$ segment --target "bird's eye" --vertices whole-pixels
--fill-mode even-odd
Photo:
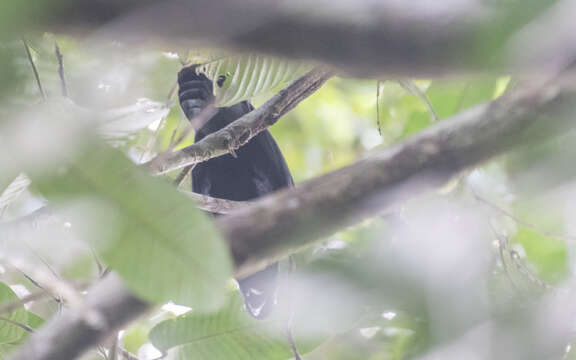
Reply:
[[[217,83],[217,86],[221,88],[224,84],[224,83],[226,80],[226,76],[222,75],[220,75],[217,80],[216,85]]]

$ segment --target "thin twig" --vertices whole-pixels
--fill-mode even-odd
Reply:
[[[299,353],[294,340],[293,335],[292,327],[291,327],[286,330],[286,334],[289,345],[289,346],[294,357],[294,360],[302,360],[302,358],[300,354]]]
[[[152,309],[152,306],[133,295],[123,296],[127,294],[122,281],[117,275],[111,274],[90,289],[86,301],[92,311],[102,316],[102,322],[98,325],[86,320],[86,308],[72,307],[60,316],[44,324],[42,328],[27,339],[25,343],[14,352],[11,359],[17,360],[66,359],[77,359],[89,349],[97,346],[116,333],[137,317]]]
[[[34,279],[30,276],[20,269],[15,267],[15,269],[19,272],[33,285],[42,291],[46,291],[52,299],[52,300],[56,302],[58,306],[58,311],[61,311],[62,304],[63,300],[62,299],[59,295],[55,294],[54,294],[49,291]]]
[[[513,288],[519,291],[521,290],[519,285],[517,284],[510,271],[508,265],[508,261],[506,257],[506,254],[510,255],[510,251],[508,242],[508,238],[497,233],[496,229],[491,225],[492,232],[496,238],[498,243],[498,249],[500,258],[504,272],[506,276],[509,280]]]
[[[170,89],[167,96],[167,100],[170,101],[174,95],[174,94],[178,88],[178,84],[179,83],[175,82],[174,83]]]
[[[100,356],[106,360],[108,360],[108,356],[106,352],[106,349],[101,345],[97,345],[97,349],[96,350],[100,355]]]
[[[184,168],[183,168],[174,180],[173,183],[176,187],[179,187],[183,181],[190,172],[195,166],[195,164],[187,166]]]
[[[510,252],[510,257],[517,270],[526,278],[539,287],[546,290],[552,289],[553,287],[541,279],[529,269],[523,261],[521,256],[514,250],[510,248],[509,254]]]
[[[119,345],[118,349],[124,359],[131,360],[140,360],[138,356],[130,352],[124,348],[120,346]]]
[[[214,213],[223,214],[227,214],[231,212],[247,205],[251,203],[251,201],[236,201],[217,198],[211,197],[205,195],[183,190],[179,191],[184,194],[190,198],[198,203],[198,207],[203,210],[208,211]]]
[[[481,202],[489,207],[514,221],[514,222],[523,226],[543,236],[548,237],[572,241],[576,240],[576,237],[564,234],[545,231],[540,229],[534,225],[528,222],[517,217],[508,211],[504,209],[484,198],[479,195],[475,190],[471,188],[471,192],[475,199]]]
[[[295,360],[300,360],[302,359],[301,355],[300,355],[293,337],[294,319],[296,310],[295,307],[295,299],[293,289],[288,289],[288,298],[287,298],[289,309],[289,315],[287,324],[286,329],[286,335],[288,343]],[[292,275],[295,269],[295,264],[294,260],[291,255],[288,259],[288,276]]]
[[[151,160],[150,163],[156,162],[170,155],[173,151],[184,139],[190,135],[195,128],[200,128],[206,123],[215,115],[218,110],[213,103],[209,103],[197,116],[189,120],[191,121],[186,124],[186,127],[177,139],[176,136],[176,131],[173,132],[168,148],[164,151]],[[186,166],[189,167],[196,164],[191,164]]]
[[[106,270],[106,269],[100,261],[96,252],[94,248],[91,245],[90,249],[92,256],[97,266],[99,277],[102,277]]]
[[[541,279],[528,268],[517,251],[511,248],[508,236],[503,235],[498,233],[495,228],[491,226],[493,233],[497,239],[501,260],[505,273],[513,286],[516,290],[520,291],[521,287],[517,284],[508,268],[508,262],[507,258],[509,258],[511,262],[519,273],[531,282],[541,288],[548,290],[553,287]]]
[[[26,295],[19,299],[10,303],[0,304],[0,314],[4,314],[9,313],[31,302],[40,300],[46,298],[52,297],[52,293],[44,289]]]
[[[140,360],[140,358],[136,355],[130,352],[121,346],[119,346],[118,349],[121,354],[125,359],[130,360]],[[165,358],[167,354],[163,354],[151,360],[161,360]]]
[[[431,118],[431,122],[435,122],[439,121],[439,117],[432,104],[427,96],[413,81],[409,80],[399,80],[398,82],[408,93],[417,97],[422,100],[427,108]]]
[[[141,163],[146,155],[151,152],[155,148],[158,141],[160,131],[164,126],[168,115],[162,118],[159,123],[155,130],[153,135],[149,141],[147,142],[146,149],[142,152],[140,156],[139,163]],[[177,82],[175,82],[169,91],[167,95],[167,102],[170,102],[177,87]]]
[[[15,260],[9,259],[0,256],[0,260],[17,269],[23,269],[35,279],[44,288],[53,295],[63,298],[72,308],[81,309],[84,316],[84,320],[88,323],[94,326],[101,326],[103,322],[102,316],[92,309],[90,305],[86,303],[85,299],[80,295],[75,287],[66,281],[51,274],[49,276],[44,270],[39,270],[36,266],[17,259]]]
[[[171,152],[187,137],[191,134],[194,128],[199,129],[205,124],[217,113],[218,109],[214,105],[214,103],[209,103],[198,115],[194,117],[188,122],[186,127],[182,133],[169,147],[165,152]]]
[[[28,332],[33,333],[35,332],[35,330],[29,326],[25,324],[12,320],[3,316],[0,316],[0,321],[4,321],[21,328]]]
[[[66,82],[65,77],[63,61],[63,56],[60,50],[59,46],[57,42],[54,43],[55,47],[55,53],[57,58],[58,64],[58,72],[60,80],[61,86],[62,96],[67,97],[68,97],[68,91]]]
[[[41,290],[28,294],[17,300],[4,304],[0,304],[0,315],[3,314],[9,313],[17,309],[22,307],[30,302],[42,300],[47,298],[54,297],[54,296],[50,291],[45,289],[41,289]],[[82,291],[89,287],[89,282],[84,282],[73,285],[80,291]]]
[[[38,258],[41,262],[55,278],[61,281],[62,277],[60,275],[50,264],[45,258],[30,245],[27,241],[23,241],[24,244],[33,255]],[[62,308],[63,300],[61,294],[55,293],[53,298],[58,305],[58,311],[61,312]],[[30,277],[25,275],[28,279],[41,289],[44,288],[39,283],[35,281]],[[23,273],[23,270],[18,269]]]
[[[109,360],[117,360],[118,358],[118,352],[119,344],[118,333],[116,333],[112,344],[108,352],[109,356]]]
[[[40,93],[44,101],[46,101],[47,97],[42,86],[38,72],[35,64],[33,60],[29,46],[27,42],[23,37],[22,39],[23,45],[24,45],[28,60],[30,64],[33,71],[36,82]]]
[[[376,98],[376,113],[377,127],[379,135],[382,136],[381,128],[380,111],[380,104],[379,106],[380,100],[380,91],[381,81],[379,80],[377,81]]]

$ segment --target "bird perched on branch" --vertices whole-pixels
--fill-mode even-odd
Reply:
[[[198,164],[192,169],[192,190],[198,193],[227,200],[242,201],[252,200],[283,188],[293,186],[293,180],[282,153],[269,131],[265,129],[236,151],[234,155],[228,154],[213,158]],[[214,101],[212,81],[202,74],[197,73],[194,66],[183,68],[178,75],[180,105],[196,131],[195,138],[196,142],[208,135],[223,128],[254,109],[250,102],[244,101],[229,107],[218,108],[214,116],[206,121],[195,121],[195,117],[207,106]],[[238,280],[239,287],[244,299],[246,309],[253,317],[261,319],[269,314],[276,300],[278,269],[278,264],[273,264],[258,272]],[[222,79],[217,79],[216,86],[221,86]]]

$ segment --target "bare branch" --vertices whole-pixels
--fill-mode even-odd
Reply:
[[[7,322],[15,326],[19,327],[28,332],[33,333],[34,331],[34,329],[27,325],[13,320],[5,317],[4,316],[0,316],[0,322],[3,321]]]
[[[24,46],[28,60],[32,69],[38,88],[39,91],[43,100],[46,101],[47,99],[46,93],[44,92],[37,68],[32,57],[31,51],[27,41],[25,39],[21,39]]]
[[[405,91],[412,95],[417,97],[424,102],[429,113],[431,118],[431,122],[435,122],[439,121],[439,117],[434,108],[431,102],[428,98],[425,92],[422,91],[413,81],[409,80],[399,80],[398,83],[403,87]]]
[[[24,346],[10,358],[14,360],[20,360],[74,359],[89,349],[104,341],[110,334],[115,333],[123,326],[148,310],[149,306],[126,291],[120,279],[112,274],[89,290],[87,302],[90,308],[104,320],[100,325],[87,321],[83,310],[78,308],[72,308],[48,323],[40,330],[31,335]]]
[[[124,359],[131,360],[139,360],[138,356],[135,355],[130,352],[122,347],[119,347],[119,350]]]
[[[46,290],[40,290],[27,295],[23,297],[18,300],[8,303],[0,305],[0,314],[3,314],[11,312],[23,306],[28,303],[46,298],[52,297],[51,293]]]
[[[181,169],[180,173],[177,175],[173,182],[174,186],[176,186],[178,189],[186,177],[192,170],[195,166],[196,165],[189,165]]]
[[[227,214],[249,203],[248,201],[244,202],[234,201],[211,197],[204,195],[188,191],[180,190],[184,194],[195,201],[201,209],[214,213],[223,214]]]
[[[82,296],[73,285],[64,280],[59,278],[58,274],[49,273],[21,259],[10,259],[0,254],[0,261],[12,267],[28,274],[27,278],[34,279],[34,283],[38,284],[43,289],[49,292],[55,299],[64,299],[72,308],[76,308],[81,310],[87,322],[98,324],[102,322],[102,320],[97,312],[94,312],[87,304]],[[60,303],[61,301],[56,300]]]
[[[36,301],[42,300],[53,296],[51,292],[45,289],[41,289],[41,290],[31,293],[15,301],[8,303],[0,304],[0,315],[11,312],[31,302]],[[77,290],[82,291],[89,287],[87,283],[81,283],[77,285],[73,285]]]
[[[323,69],[317,68],[295,81],[275,95],[260,107],[245,115],[224,128],[207,136],[197,143],[178,151],[158,157],[144,164],[153,174],[161,174],[205,161],[211,158],[223,155],[238,149],[259,133],[275,123],[282,116],[292,109],[300,102],[316,91],[331,76],[330,72]]]
[[[58,72],[60,80],[62,96],[67,97],[68,97],[68,91],[65,76],[63,61],[63,56],[61,52],[57,42],[54,43],[56,58],[57,56],[58,66]]]

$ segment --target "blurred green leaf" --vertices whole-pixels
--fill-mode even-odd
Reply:
[[[28,317],[27,321],[27,325],[34,329],[37,329],[41,327],[45,322],[45,320],[39,316],[31,312],[27,312],[27,317]]]
[[[80,230],[80,237],[90,241],[98,250],[103,261],[124,278],[128,287],[150,301],[161,303],[171,300],[177,303],[204,310],[217,308],[223,299],[226,281],[231,277],[231,266],[227,247],[219,236],[210,220],[188,199],[169,184],[149,175],[125,158],[120,152],[98,142],[86,140],[87,146],[74,158],[72,162],[55,173],[40,175],[33,180],[36,186],[48,198],[55,201],[83,199],[87,201],[71,214],[73,227]]]
[[[516,234],[511,241],[522,244],[525,251],[527,260],[536,267],[538,276],[550,283],[557,283],[567,275],[568,268],[566,243],[561,240],[546,236],[533,230],[525,228],[519,228]]]
[[[126,333],[123,337],[122,341],[125,349],[130,352],[134,354],[138,354],[138,349],[148,341],[147,332],[144,328],[140,326],[135,327],[126,331]]]
[[[506,165],[507,171],[510,177],[510,182],[516,192],[526,195],[531,196],[562,185],[574,180],[576,176],[576,169],[573,165],[576,154],[576,132],[571,131],[558,137],[553,138],[543,143],[535,144],[531,144],[518,149],[510,154],[506,158]]]
[[[497,84],[497,78],[486,78],[469,81],[433,81],[427,90],[426,93],[439,118],[444,119],[452,116],[463,110],[465,110],[479,104],[493,99]]]
[[[28,321],[28,313],[23,307],[6,314],[1,314],[1,316],[11,321],[0,319],[0,354],[6,353],[10,351],[14,345],[19,343],[24,338],[28,335],[24,329],[10,322],[10,321],[20,323],[26,325]],[[0,282],[0,304],[10,303],[18,300],[18,298],[8,285]]]
[[[420,132],[431,124],[430,116],[424,113],[420,112],[414,112],[404,127],[403,136],[408,136]]]
[[[222,359],[251,360],[256,359],[279,360],[290,359],[292,354],[286,340],[281,333],[272,330],[271,324],[272,320],[256,320],[250,317],[243,308],[243,302],[241,296],[235,293],[230,299],[227,305],[216,313],[210,314],[199,314],[194,312],[169,320],[162,322],[152,329],[149,335],[151,341],[154,346],[162,351],[169,351],[176,359],[215,360]]]

